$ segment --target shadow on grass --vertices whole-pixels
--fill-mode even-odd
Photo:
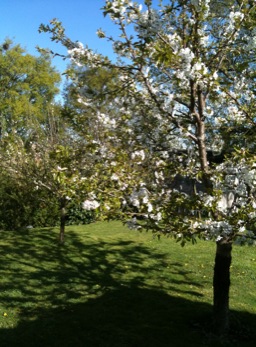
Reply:
[[[65,308],[47,309],[40,309],[35,320],[30,321],[28,317],[23,317],[16,328],[0,330],[1,338],[1,346],[21,347],[25,346],[42,347],[70,347],[74,346],[103,347],[135,347],[139,346],[152,347],[160,347],[209,346],[213,347],[222,346],[255,346],[255,340],[244,332],[234,335],[229,342],[221,342],[207,332],[211,307],[206,304],[193,302],[173,297],[160,291],[134,288],[120,288],[106,293],[95,299],[89,299],[86,303],[69,305]],[[248,314],[243,313],[243,321],[256,322],[255,318]],[[238,313],[233,313],[240,319]]]
[[[32,234],[28,232],[20,235],[2,235],[3,247],[4,252],[1,257],[0,269],[6,279],[0,282],[1,287],[0,300],[10,311],[18,309],[18,323],[13,327],[7,325],[0,330],[0,347],[6,347],[54,347],[74,347],[110,347],[139,346],[146,347],[221,346],[208,332],[210,327],[211,305],[184,298],[188,293],[196,298],[201,295],[200,292],[188,290],[190,284],[199,289],[202,285],[193,281],[193,274],[185,270],[181,264],[163,254],[131,241],[117,239],[106,242],[100,239],[96,241],[90,238],[81,240],[77,234],[70,235],[67,244],[61,247],[54,243],[54,235],[44,229],[41,233]],[[236,324],[236,331],[240,330],[239,335],[233,336],[232,347],[237,340],[237,346],[254,346],[242,323],[249,322],[250,327],[256,326],[256,316],[245,313],[232,312],[233,320]],[[171,276],[160,284],[160,274],[169,263]],[[151,256],[154,261],[149,261]]]

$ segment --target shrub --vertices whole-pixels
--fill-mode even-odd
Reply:
[[[79,202],[71,201],[69,205],[67,213],[66,224],[69,225],[74,225],[87,224],[91,223],[95,221],[96,217],[95,211],[92,211],[84,210]]]

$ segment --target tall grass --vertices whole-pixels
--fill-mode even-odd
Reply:
[[[57,241],[58,229],[52,228],[27,230],[23,232],[0,232],[0,346],[36,346],[63,346],[113,347],[132,346],[211,346],[234,345],[247,347],[255,346],[256,310],[256,259],[255,248],[243,247],[233,247],[232,280],[230,298],[232,330],[231,340],[219,342],[211,333],[212,280],[215,246],[212,242],[200,242],[196,245],[188,245],[182,248],[171,239],[154,239],[150,233],[131,231],[118,222],[110,223],[99,223],[83,226],[71,226],[67,228],[66,243],[61,247]]]

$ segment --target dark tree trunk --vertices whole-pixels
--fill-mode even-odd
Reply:
[[[232,250],[232,242],[224,238],[217,243],[214,272],[213,284],[214,290],[214,324],[215,332],[220,335],[223,335],[227,333],[229,329],[229,299],[230,277],[231,254]]]
[[[64,243],[65,233],[66,214],[66,200],[67,199],[64,198],[60,199],[60,226],[59,241],[60,243]]]

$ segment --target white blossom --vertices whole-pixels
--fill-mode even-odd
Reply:
[[[111,177],[111,180],[114,181],[119,181],[119,176],[117,174],[113,173]]]
[[[141,159],[143,162],[145,159],[145,154],[144,150],[138,150],[134,152],[133,152],[131,156],[132,159],[135,160],[137,158]]]
[[[153,211],[153,207],[151,203],[148,203],[147,207],[148,213],[151,213]]]
[[[235,200],[235,196],[233,192],[226,192],[228,193],[223,193],[221,197],[218,201],[217,204],[217,209],[223,212],[226,212],[228,208],[229,209],[232,208],[233,204]]]
[[[158,214],[150,214],[149,217],[154,220],[157,221],[161,221],[162,217],[162,213],[160,212],[156,213]]]
[[[97,209],[100,205],[100,203],[96,200],[88,200],[90,199],[86,200],[82,203],[82,208],[86,210],[93,210]]]
[[[141,14],[138,19],[137,23],[135,27],[135,30],[139,33],[140,37],[146,38],[158,33],[159,30],[161,30],[162,22],[159,12],[153,9],[150,9],[150,11],[148,10],[142,13]]]

